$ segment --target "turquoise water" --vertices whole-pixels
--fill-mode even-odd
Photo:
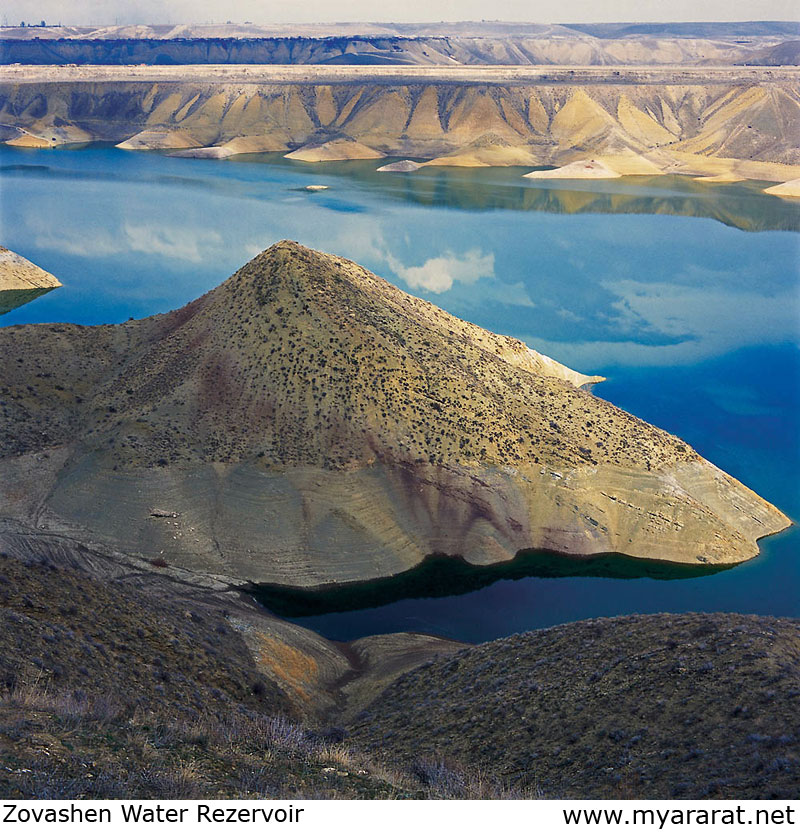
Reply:
[[[757,184],[713,186],[678,178],[640,178],[617,181],[550,185],[521,179],[522,169],[453,171],[431,169],[411,174],[376,174],[374,161],[304,165],[272,155],[231,161],[195,160],[93,147],[79,150],[36,151],[6,148],[0,151],[0,225],[3,243],[58,276],[65,286],[1,317],[0,326],[39,321],[117,322],[175,308],[207,291],[277,239],[289,238],[352,258],[400,286],[484,327],[516,336],[573,368],[609,377],[594,393],[688,440],[700,453],[800,520],[800,376],[798,272],[800,249],[800,203],[762,195]],[[461,596],[400,600],[374,608],[299,619],[337,639],[410,628],[474,641],[584,617],[641,611],[722,610],[800,616],[800,536],[795,529],[764,541],[760,558],[713,576],[675,580],[584,577],[504,579]],[[304,192],[307,184],[329,185],[327,192]]]

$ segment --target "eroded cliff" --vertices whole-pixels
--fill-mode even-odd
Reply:
[[[315,158],[313,148],[338,140],[343,147],[356,142],[375,155],[417,157],[438,165],[563,165],[589,158],[604,160],[618,174],[681,173],[720,177],[789,181],[800,175],[800,152],[794,139],[800,131],[800,110],[795,71],[783,68],[774,76],[771,70],[611,69],[422,68],[224,67],[145,68],[27,68],[6,68],[0,77],[0,117],[8,144],[45,147],[65,142],[111,140],[131,149],[220,147],[220,155],[266,151],[300,151],[300,158]]]
[[[797,43],[800,27],[794,22],[756,22],[673,24],[590,24],[556,25],[486,21],[481,22],[300,24],[286,25],[223,24],[211,25],[71,27],[60,26],[4,27],[0,32],[0,62],[31,64],[238,64],[463,64],[523,65],[528,64],[676,64],[797,63]]]

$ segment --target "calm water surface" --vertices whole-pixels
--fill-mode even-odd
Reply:
[[[65,286],[1,317],[0,326],[42,321],[115,322],[173,309],[207,291],[277,239],[289,238],[354,259],[402,287],[486,328],[515,336],[572,367],[609,377],[594,393],[674,433],[796,519],[800,519],[800,374],[799,323],[800,203],[762,195],[757,184],[710,186],[679,178],[638,178],[621,181],[551,184],[521,180],[522,169],[454,171],[429,169],[412,174],[376,174],[374,161],[304,165],[271,154],[232,161],[193,160],[93,147],[79,150],[36,151],[5,148],[0,153],[0,227],[3,243],[58,276]],[[795,529],[764,541],[760,558],[714,576],[680,580],[577,578],[503,580],[458,597],[407,599],[370,609],[299,619],[329,636],[343,640],[379,631],[420,630],[475,641],[580,618],[633,612],[717,610],[800,616],[800,536]],[[329,185],[327,192],[304,192],[307,184]]]

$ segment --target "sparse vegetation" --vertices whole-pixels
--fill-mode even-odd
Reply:
[[[313,469],[314,488],[324,492],[330,472],[346,478],[382,463],[421,507],[430,484],[484,524],[496,511],[507,529],[521,531],[528,509],[511,518],[505,478],[559,480],[576,492],[577,475],[607,464],[636,474],[698,461],[695,453],[679,440],[534,367],[523,343],[476,328],[400,291],[352,263],[284,241],[255,259],[217,289],[176,312],[114,327],[36,326],[0,330],[0,351],[6,360],[0,395],[0,457],[14,476],[2,493],[22,518],[37,517],[36,529],[4,519],[0,532],[30,559],[0,557],[0,793],[12,797],[146,796],[150,797],[299,796],[474,798],[529,796],[774,798],[790,796],[797,786],[800,625],[793,621],[723,615],[636,617],[578,623],[463,650],[423,635],[387,636],[339,646],[262,614],[259,621],[231,616],[220,580],[203,564],[175,565],[179,544],[142,559],[90,548],[32,497],[58,473],[63,484],[85,465],[90,473],[137,473],[149,484],[246,465],[249,478]],[[614,515],[633,509],[656,542],[664,529],[681,528],[677,500],[663,512],[635,506],[635,490],[603,494]],[[168,543],[196,533],[197,522],[158,495],[160,510],[148,504],[142,523]],[[324,523],[346,529],[355,518],[326,497]],[[609,529],[569,496],[571,518],[585,520],[585,531]],[[348,731],[328,724],[349,716],[380,693]],[[234,570],[217,538],[211,538],[225,570]],[[443,654],[392,683],[411,664]],[[759,536],[769,531],[752,503]],[[727,554],[728,543],[715,531],[717,552]],[[448,527],[441,500],[436,524]],[[553,489],[555,506],[570,493]],[[490,500],[474,499],[477,482]],[[670,484],[666,501],[681,493]],[[738,526],[729,541],[744,540]],[[314,576],[310,558],[303,579]]]
[[[59,694],[37,687],[15,688],[0,699],[0,795],[4,798],[66,799],[71,798],[262,798],[296,796],[341,798],[395,798],[405,793],[399,776],[392,775],[393,783],[367,769],[365,757],[359,758],[342,748],[332,748],[315,734],[285,720],[248,709],[231,709],[226,715],[200,714],[193,721],[178,717],[178,705],[168,701],[155,702],[125,715],[125,710],[109,710],[106,701]]]
[[[0,555],[0,796],[4,798],[248,798],[284,796],[366,798],[418,798],[439,791],[409,771],[394,770],[351,749],[342,729],[302,725],[306,701],[289,697],[259,671],[239,631],[213,596],[200,599],[196,588],[191,602],[146,582],[145,589],[122,582],[99,582],[84,572],[48,563],[24,563],[9,555]],[[469,791],[489,791],[489,781],[462,777]]]
[[[252,261],[218,289],[176,312],[116,327],[80,328],[68,325],[42,325],[4,329],[5,350],[27,356],[24,367],[11,366],[3,381],[1,451],[13,454],[67,441],[76,430],[119,467],[159,467],[195,461],[260,461],[263,466],[319,465],[340,470],[380,462],[426,461],[437,465],[467,461],[514,466],[535,462],[556,467],[599,463],[656,469],[676,461],[697,459],[696,454],[675,438],[558,379],[535,372],[525,344],[463,322],[428,303],[405,294],[352,263],[284,242]],[[56,380],[50,367],[54,355],[68,358]]]
[[[395,681],[355,722],[351,740],[406,766],[427,757],[426,774],[457,791],[457,785],[442,762],[469,762],[471,766],[485,768],[517,789],[538,788],[550,796],[573,798],[795,798],[800,772],[800,726],[797,715],[800,693],[800,621],[727,614],[645,615],[579,622],[491,642],[424,664]]]
[[[522,341],[483,330],[397,288],[349,261],[283,240],[252,260],[217,288],[175,312],[109,327],[42,325],[0,329],[0,352],[8,358],[0,389],[0,460],[4,466],[44,470],[47,478],[30,475],[31,488],[58,473],[54,489],[37,500],[124,550],[141,552],[158,567],[195,568],[257,582],[293,583],[292,555],[302,549],[310,559],[302,584],[313,585],[386,576],[436,550],[475,562],[504,560],[529,547],[579,554],[611,553],[714,565],[734,563],[755,555],[756,540],[789,524],[780,512],[705,462],[685,443],[575,386],[587,378],[531,351]],[[176,514],[154,516],[143,502],[148,493]],[[365,555],[344,561],[326,558],[330,546]],[[31,501],[16,516],[30,522]],[[288,512],[275,511],[284,499]]]
[[[301,694],[279,689],[255,668],[252,654],[212,600],[187,607],[178,598],[116,582],[100,583],[80,571],[0,558],[0,795],[4,798],[223,798],[227,797],[458,798],[793,798],[800,769],[800,734],[795,713],[800,691],[800,622],[738,615],[653,615],[581,622],[488,643],[425,662],[396,681],[345,728],[313,719]],[[277,643],[263,642],[259,652],[276,651],[271,662],[285,666],[289,661]],[[304,654],[299,643],[294,663]]]

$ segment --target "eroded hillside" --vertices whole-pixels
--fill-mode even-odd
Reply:
[[[611,65],[618,64],[695,64],[702,65],[754,63],[770,55],[784,63],[797,63],[791,42],[800,35],[800,27],[791,22],[754,22],[687,24],[596,24],[550,25],[477,21],[473,22],[417,24],[377,23],[265,25],[227,23],[215,25],[68,27],[62,26],[4,27],[0,32],[0,61],[4,63],[59,64],[187,64],[208,63],[289,64],[491,64],[512,65],[543,64]]]
[[[658,79],[648,70],[597,73],[594,69],[528,73],[508,68],[472,70],[371,69],[367,77],[362,70],[298,67],[235,69],[206,67],[159,71],[165,68],[59,68],[8,68],[0,89],[0,114],[6,142],[27,147],[98,139],[114,141],[129,149],[218,147],[219,155],[303,148],[304,159],[314,159],[313,148],[331,140],[343,140],[339,159],[366,155],[346,147],[347,141],[367,148],[369,155],[413,156],[440,165],[561,165],[589,157],[603,158],[620,174],[678,173],[787,181],[800,175],[800,155],[795,138],[800,131],[800,100],[793,77],[750,68],[737,75],[717,69],[700,76],[687,69],[662,72]]]

